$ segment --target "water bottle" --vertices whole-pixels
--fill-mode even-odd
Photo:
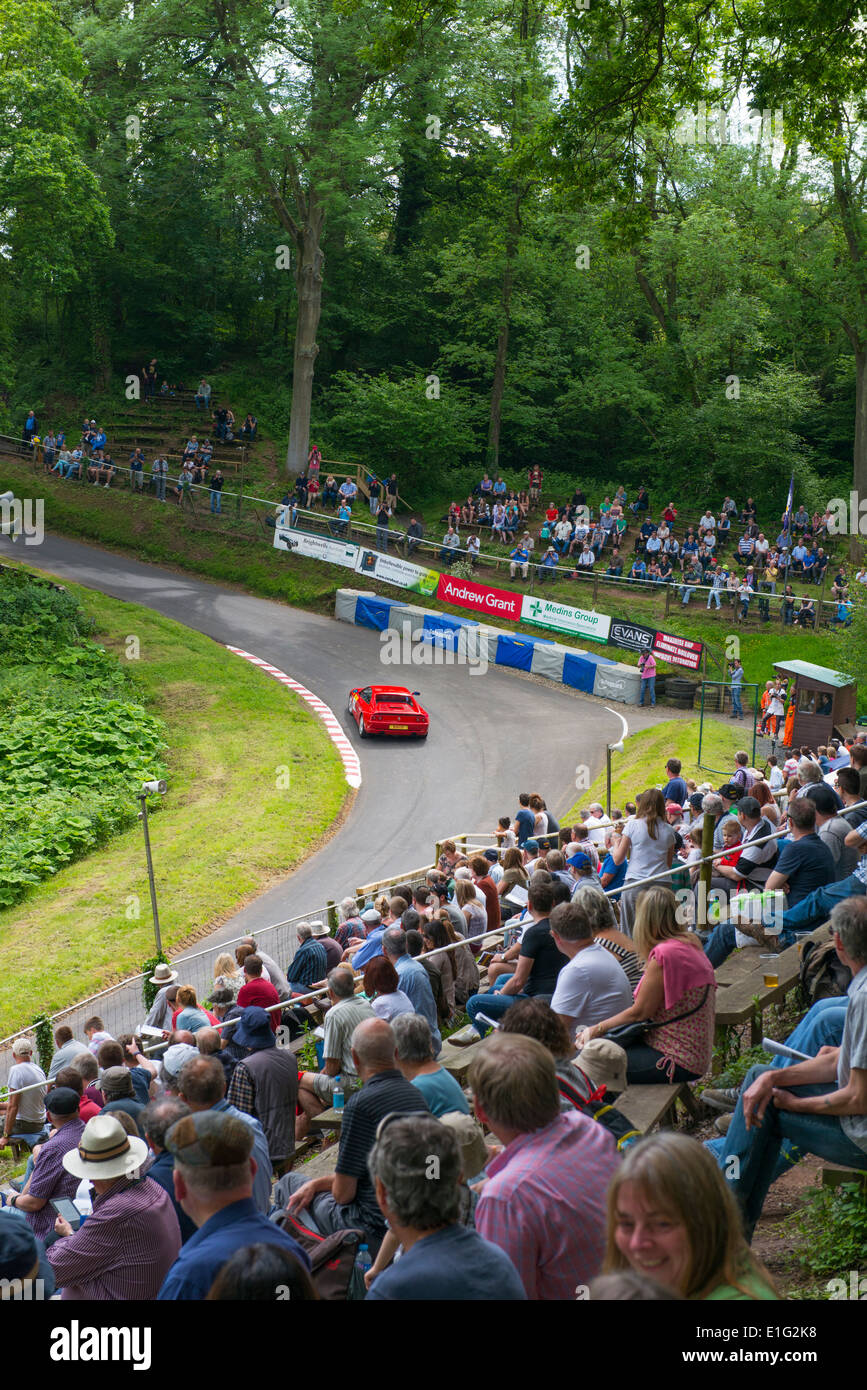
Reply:
[[[344,1109],[345,1095],[344,1087],[340,1075],[335,1078],[335,1086],[332,1094],[333,1108],[338,1111]]]
[[[361,1244],[358,1248],[358,1252],[356,1260],[356,1264],[362,1278],[372,1266],[372,1259],[370,1255],[368,1244]]]

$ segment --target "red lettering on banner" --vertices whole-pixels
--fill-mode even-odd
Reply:
[[[462,607],[518,622],[521,617],[521,594],[497,589],[471,581],[458,579],[443,573],[439,579],[436,597],[454,606]]]

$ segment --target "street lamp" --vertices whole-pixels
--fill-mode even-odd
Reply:
[[[613,752],[624,752],[624,742],[629,733],[627,720],[618,712],[605,707],[607,712],[618,717],[622,724],[621,738],[613,744],[608,744],[606,748],[606,814],[610,819],[611,813],[612,766],[611,757]]]
[[[158,957],[162,955],[162,948],[152,859],[149,834],[147,806],[147,798],[149,794],[165,795],[167,790],[166,780],[160,779],[144,782],[139,797],[141,808],[138,819],[142,820],[148,872],[156,944]]]

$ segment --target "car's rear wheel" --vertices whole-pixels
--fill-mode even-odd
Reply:
[[[364,738],[368,737],[368,732],[365,725],[363,716],[359,716],[358,722],[358,726],[360,737]]]

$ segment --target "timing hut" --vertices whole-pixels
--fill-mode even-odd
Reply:
[[[828,743],[833,733],[842,738],[855,734],[857,684],[847,676],[835,670],[799,660],[774,662],[774,670],[789,682],[789,693],[794,700],[794,720],[792,732],[792,747],[803,745],[813,748]]]

